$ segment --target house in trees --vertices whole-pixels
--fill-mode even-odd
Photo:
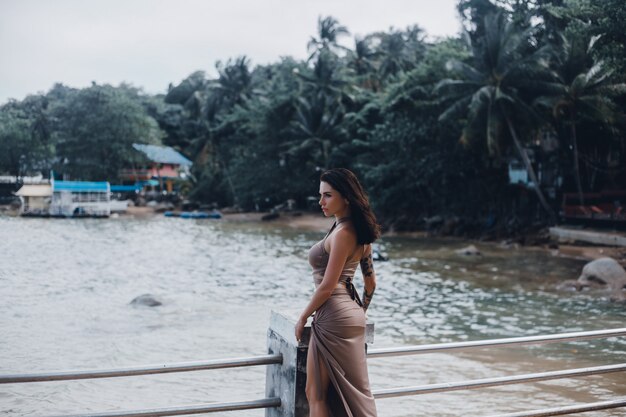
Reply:
[[[120,176],[125,183],[133,181],[137,184],[145,185],[157,188],[162,192],[172,193],[175,189],[175,185],[178,181],[187,179],[192,162],[181,154],[170,147],[144,144],[133,144],[133,148],[137,150],[142,156],[137,164],[130,169],[125,169],[120,172]]]

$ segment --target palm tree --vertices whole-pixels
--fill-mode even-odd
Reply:
[[[611,82],[612,71],[607,69],[603,61],[597,61],[593,59],[590,53],[599,36],[590,38],[588,42],[578,40],[563,38],[559,56],[559,67],[557,80],[543,85],[548,94],[537,99],[536,104],[551,109],[554,119],[569,125],[574,173],[580,205],[584,204],[583,191],[580,177],[578,143],[576,128],[577,124],[584,118],[609,125],[614,123],[618,112],[613,98],[626,92],[626,84]]]
[[[318,38],[312,37],[307,46],[308,50],[312,52],[308,60],[310,60],[316,57],[322,49],[335,53],[344,49],[347,49],[337,44],[339,37],[350,34],[348,30],[345,26],[340,25],[337,20],[330,16],[323,18],[320,16],[318,19]]]
[[[377,51],[380,56],[380,60],[379,71],[382,78],[387,78],[395,75],[408,69],[412,63],[404,34],[400,31],[395,31],[388,33],[381,33],[377,35],[380,41]]]
[[[250,60],[245,56],[241,56],[233,61],[229,59],[225,65],[219,61],[215,64],[219,74],[219,78],[208,85],[209,96],[206,104],[205,115],[210,121],[214,119],[218,112],[232,109],[233,106],[243,104],[252,93],[252,80],[250,70]]]
[[[422,59],[426,51],[426,32],[421,28],[417,25],[412,25],[407,27],[404,33],[406,44],[407,53],[412,64],[414,67],[418,61]]]
[[[376,92],[379,87],[379,83],[375,75],[376,73],[375,60],[379,54],[372,47],[372,36],[368,36],[364,38],[355,37],[355,46],[353,51],[349,51],[347,59],[348,57],[347,67],[351,69],[356,76],[357,82],[361,87],[368,88]]]
[[[371,38],[367,37],[363,38],[355,37],[355,47],[354,51],[350,51],[349,56],[348,66],[354,70],[357,75],[361,76],[373,71],[374,69],[373,60],[377,55],[373,50],[371,46]]]
[[[435,92],[440,95],[443,101],[453,103],[440,115],[439,121],[461,113],[466,114],[468,121],[463,133],[463,139],[469,139],[478,130],[485,133],[488,149],[491,154],[498,154],[505,137],[503,130],[505,125],[515,149],[522,160],[541,205],[549,215],[551,222],[555,221],[554,213],[541,190],[537,176],[525,148],[519,138],[512,117],[522,114],[533,116],[533,111],[520,96],[521,92],[528,88],[529,81],[545,76],[548,71],[547,60],[543,59],[545,52],[544,48],[529,52],[529,48],[532,44],[533,29],[519,30],[501,13],[487,15],[484,20],[484,37],[477,46],[466,36],[472,55],[473,63],[469,64],[455,60],[448,62],[448,69],[456,72],[463,78],[458,80],[446,79],[437,84]]]
[[[178,104],[184,107],[194,117],[200,117],[200,109],[207,98],[203,96],[207,86],[206,74],[202,71],[196,71],[189,76],[178,85],[174,86],[170,84],[168,91],[164,99],[165,103],[172,104]]]
[[[318,166],[328,167],[332,147],[344,133],[341,123],[344,115],[344,109],[336,103],[331,102],[324,95],[318,95],[308,99],[302,96],[298,101],[295,120],[291,124],[290,130],[295,139],[282,143],[284,155],[289,155],[296,158],[304,156],[307,162],[312,162]]]
[[[311,71],[295,71],[298,78],[304,81],[306,92],[314,91],[315,94],[320,93],[335,100],[341,100],[345,94],[349,83],[345,76],[345,68],[339,58],[331,52],[327,50],[323,50],[318,54],[314,65]]]
[[[348,93],[349,83],[344,74],[345,69],[337,56],[328,50],[323,48],[318,55],[314,66],[310,72],[296,72],[297,76],[303,81],[301,96],[295,105],[296,115],[295,119],[291,124],[290,132],[296,138],[283,144],[285,155],[298,156],[308,154],[309,160],[314,160],[317,165],[327,167],[332,148],[344,134],[341,125],[345,111],[344,102],[352,100]]]

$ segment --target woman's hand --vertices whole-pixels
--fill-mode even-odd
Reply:
[[[295,336],[298,343],[301,341],[302,335],[306,324],[306,320],[304,320],[301,318],[299,318],[295,325]]]

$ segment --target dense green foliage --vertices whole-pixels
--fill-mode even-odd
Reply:
[[[69,92],[65,98],[54,103],[50,112],[51,120],[54,126],[53,138],[56,145],[56,155],[58,159],[54,165],[58,171],[76,178],[91,180],[105,179],[116,180],[121,169],[131,167],[138,155],[132,147],[132,143],[160,143],[160,132],[156,121],[148,116],[138,100],[137,92],[127,87],[113,88],[109,86],[93,86],[89,88]]]
[[[17,177],[38,172],[48,175],[51,168],[66,178],[85,180],[117,180],[120,169],[130,168],[139,156],[132,147],[132,143],[160,143],[163,134],[155,119],[149,116],[144,103],[150,103],[150,98],[142,96],[137,90],[125,85],[117,87],[95,85],[84,89],[73,89],[57,84],[44,96],[30,96],[21,102],[12,101],[0,108],[0,171]]]
[[[176,148],[194,161],[191,198],[206,203],[264,209],[294,198],[300,207],[307,206],[307,197],[316,196],[320,170],[340,166],[355,170],[363,179],[377,211],[385,224],[399,229],[421,227],[425,218],[442,215],[456,232],[490,229],[512,233],[525,224],[554,222],[563,192],[585,192],[626,187],[625,92],[626,38],[620,26],[626,16],[626,3],[620,0],[461,0],[457,6],[466,32],[457,38],[430,40],[418,26],[380,32],[356,39],[352,49],[342,46],[350,31],[332,17],[320,18],[317,32],[306,46],[310,57],[305,61],[284,58],[273,64],[253,67],[246,57],[216,63],[216,79],[199,70],[161,96],[149,97],[130,87],[93,86],[79,91],[57,85],[47,94],[0,107],[0,170],[16,175],[52,167],[77,179],[115,179],[118,170],[134,162],[128,145],[133,142],[162,143]],[[521,164],[536,187],[509,184],[509,163]]]

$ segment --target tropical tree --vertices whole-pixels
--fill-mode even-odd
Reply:
[[[293,139],[283,144],[286,154],[294,157],[305,158],[322,167],[329,167],[330,157],[332,149],[342,137],[344,132],[341,123],[344,113],[344,109],[325,95],[316,95],[310,98],[300,97],[298,104],[296,117],[292,124]]]
[[[626,3],[622,0],[604,0],[600,2],[592,0],[567,0],[547,2],[552,4],[543,5],[544,14],[549,15],[551,20],[558,20],[566,23],[568,28],[573,25],[578,26],[577,30],[587,37],[602,35],[594,47],[594,58],[603,60],[608,68],[615,70],[616,79],[626,80],[626,32],[623,26],[626,19]]]
[[[216,68],[219,74],[218,80],[208,84],[209,93],[205,117],[211,122],[218,113],[230,110],[236,105],[242,105],[252,93],[252,81],[250,69],[250,60],[244,55],[233,60],[228,60],[224,65],[220,60],[216,64]]]
[[[558,78],[551,82],[543,84],[548,94],[536,99],[536,104],[548,107],[557,121],[569,125],[570,137],[575,180],[580,204],[584,204],[583,192],[579,164],[579,146],[576,127],[582,120],[586,119],[609,126],[615,123],[619,113],[617,105],[613,98],[626,93],[626,84],[613,82],[611,77],[613,72],[607,67],[603,61],[594,59],[591,54],[594,45],[600,37],[596,36],[586,41],[573,38],[563,38],[559,59]]]
[[[311,71],[295,72],[302,82],[301,95],[297,101],[295,117],[291,124],[292,140],[284,143],[285,153],[292,156],[305,154],[311,150],[310,156],[317,166],[329,167],[332,147],[342,140],[344,131],[341,125],[346,109],[345,103],[350,102],[352,98],[349,92],[351,86],[343,62],[329,50],[323,49],[317,56],[314,66]]]
[[[374,71],[374,60],[377,54],[373,49],[371,45],[371,37],[357,37],[355,39],[355,46],[353,51],[349,51],[348,58],[348,67],[352,68],[357,76],[362,76]]]
[[[380,88],[380,83],[376,74],[376,59],[379,55],[374,49],[372,45],[372,36],[365,37],[356,37],[355,40],[354,50],[349,51],[347,57],[347,67],[352,70],[356,78],[356,82],[360,87],[370,89],[376,91]]]
[[[330,16],[323,18],[320,16],[318,19],[318,32],[317,37],[312,36],[307,46],[310,53],[309,61],[315,58],[323,50],[335,53],[347,50],[343,46],[339,45],[338,41],[341,36],[349,35],[348,29],[344,26],[340,25],[337,20]]]
[[[410,69],[413,63],[408,49],[406,44],[406,40],[403,32],[398,30],[387,33],[380,33],[376,35],[380,41],[376,50],[379,56],[379,72],[382,79],[387,79]]]
[[[53,122],[53,136],[56,146],[57,163],[54,171],[68,174],[77,179],[86,180],[114,180],[119,178],[119,171],[137,161],[137,152],[132,148],[132,143],[148,143],[157,144],[161,142],[162,132],[153,118],[149,116],[141,103],[139,91],[127,86],[114,87],[107,85],[95,85],[75,92],[62,101],[53,104],[50,111]]]
[[[472,37],[472,41],[476,43],[484,37],[484,20],[485,16],[503,11],[500,7],[496,5],[490,0],[460,0],[457,5],[457,10],[461,19],[461,21],[466,32]]]
[[[53,145],[50,139],[50,121],[47,113],[48,101],[43,95],[32,95],[21,101],[11,101],[0,108],[0,172],[4,172],[17,177],[21,177],[30,173],[40,172],[49,169],[53,152]]]
[[[440,120],[444,120],[454,115],[465,114],[467,118],[467,124],[463,133],[463,139],[468,140],[478,134],[485,136],[490,154],[499,155],[507,135],[502,127],[506,127],[515,149],[525,167],[541,205],[549,215],[551,221],[555,221],[555,216],[542,191],[536,174],[524,145],[518,134],[514,119],[521,115],[532,118],[533,112],[525,101],[521,93],[530,87],[529,81],[546,75],[549,63],[544,59],[546,51],[540,48],[528,54],[529,47],[532,43],[533,29],[520,30],[501,13],[487,15],[484,19],[484,39],[477,45],[467,37],[472,56],[472,64],[454,60],[450,61],[449,68],[457,72],[462,79],[444,79],[437,85],[436,92],[441,95],[442,100],[453,103],[440,115]]]
[[[183,106],[189,110],[197,109],[200,101],[199,93],[203,91],[206,87],[207,82],[205,72],[203,71],[196,71],[189,76],[176,86],[170,85],[167,93],[164,98],[165,103],[172,104],[178,104]]]

